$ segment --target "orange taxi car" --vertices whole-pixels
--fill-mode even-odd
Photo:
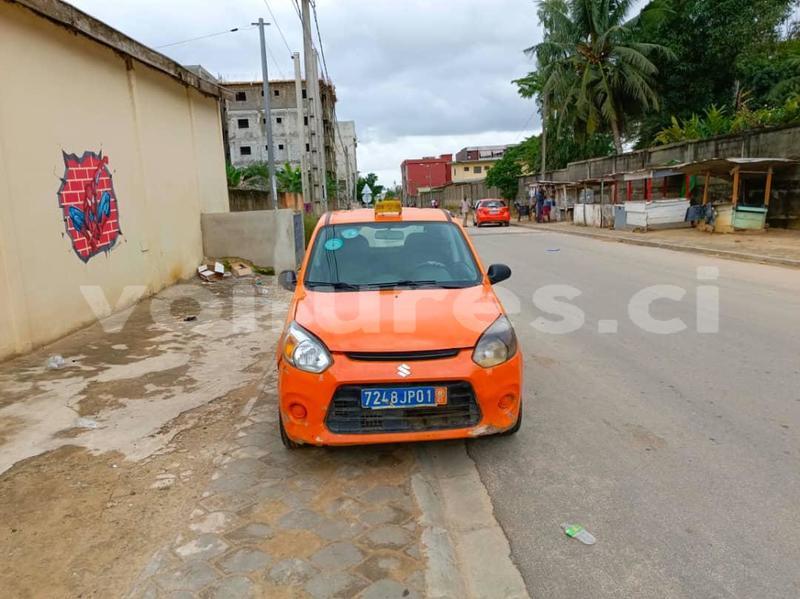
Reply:
[[[280,433],[285,445],[345,445],[464,438],[497,433],[514,434],[521,426],[522,360],[514,330],[491,286],[511,276],[508,266],[497,264],[484,271],[469,238],[446,210],[403,208],[399,201],[384,201],[369,209],[326,213],[318,222],[300,270],[280,272],[279,283],[294,293],[277,353]]]
[[[498,224],[502,226],[509,226],[511,217],[509,207],[503,200],[495,199],[484,199],[478,201],[475,207],[473,219],[473,225],[479,227],[485,224]]]

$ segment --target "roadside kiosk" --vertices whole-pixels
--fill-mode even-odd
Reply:
[[[776,170],[796,164],[797,161],[781,158],[727,158],[725,159],[713,159],[685,164],[675,168],[688,175],[704,176],[702,203],[703,209],[695,211],[695,215],[702,215],[702,219],[687,216],[687,220],[697,220],[699,229],[711,232],[729,233],[735,231],[765,231],[774,174]],[[721,201],[714,202],[711,198],[712,178],[723,179],[730,182],[730,195]]]

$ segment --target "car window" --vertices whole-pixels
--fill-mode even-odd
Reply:
[[[306,270],[305,285],[310,288],[336,287],[335,291],[364,287],[465,287],[477,285],[481,280],[481,274],[474,257],[460,229],[452,223],[438,222],[377,222],[323,226],[316,235]]]
[[[505,207],[505,203],[501,201],[495,200],[490,201],[485,201],[481,202],[480,207],[485,208],[501,208]]]

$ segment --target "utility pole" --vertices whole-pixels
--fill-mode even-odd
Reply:
[[[260,17],[257,23],[250,23],[259,26],[261,51],[262,75],[262,88],[264,108],[265,115],[264,120],[267,140],[268,166],[273,206],[273,209],[277,211],[278,207],[278,200],[276,178],[275,171],[273,137],[271,116],[270,101],[265,32],[265,25],[269,25]]]
[[[540,143],[540,149],[542,158],[541,175],[541,180],[544,181],[546,177],[546,163],[547,141],[547,128],[546,130],[548,113],[548,99],[547,95],[543,95],[542,124],[542,131]]]
[[[322,191],[322,195],[324,210],[328,211],[327,180],[326,158],[325,143],[324,119],[321,90],[319,80],[318,54],[316,50],[313,50],[313,81],[314,95],[313,99],[314,105],[315,127],[317,134],[317,146],[319,154],[318,162],[320,170],[320,176]]]
[[[312,194],[310,190],[309,171],[309,164],[308,155],[306,151],[306,143],[310,143],[306,131],[304,124],[304,101],[302,95],[302,76],[300,64],[300,56],[298,52],[294,52],[292,55],[294,67],[296,100],[297,110],[297,130],[301,161],[301,172],[302,190],[304,202],[312,202]]]
[[[301,0],[302,8],[301,12],[302,20],[304,69],[306,85],[308,125],[308,136],[311,153],[309,164],[310,174],[310,186],[316,213],[327,211],[324,164],[324,143],[315,132],[317,118],[321,119],[321,115],[317,113],[316,99],[318,86],[317,73],[311,33],[311,16],[309,0]]]

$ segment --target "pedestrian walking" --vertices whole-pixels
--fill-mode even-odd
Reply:
[[[460,207],[462,219],[462,225],[466,228],[468,225],[468,217],[470,208],[470,204],[469,200],[464,196],[461,201]]]

